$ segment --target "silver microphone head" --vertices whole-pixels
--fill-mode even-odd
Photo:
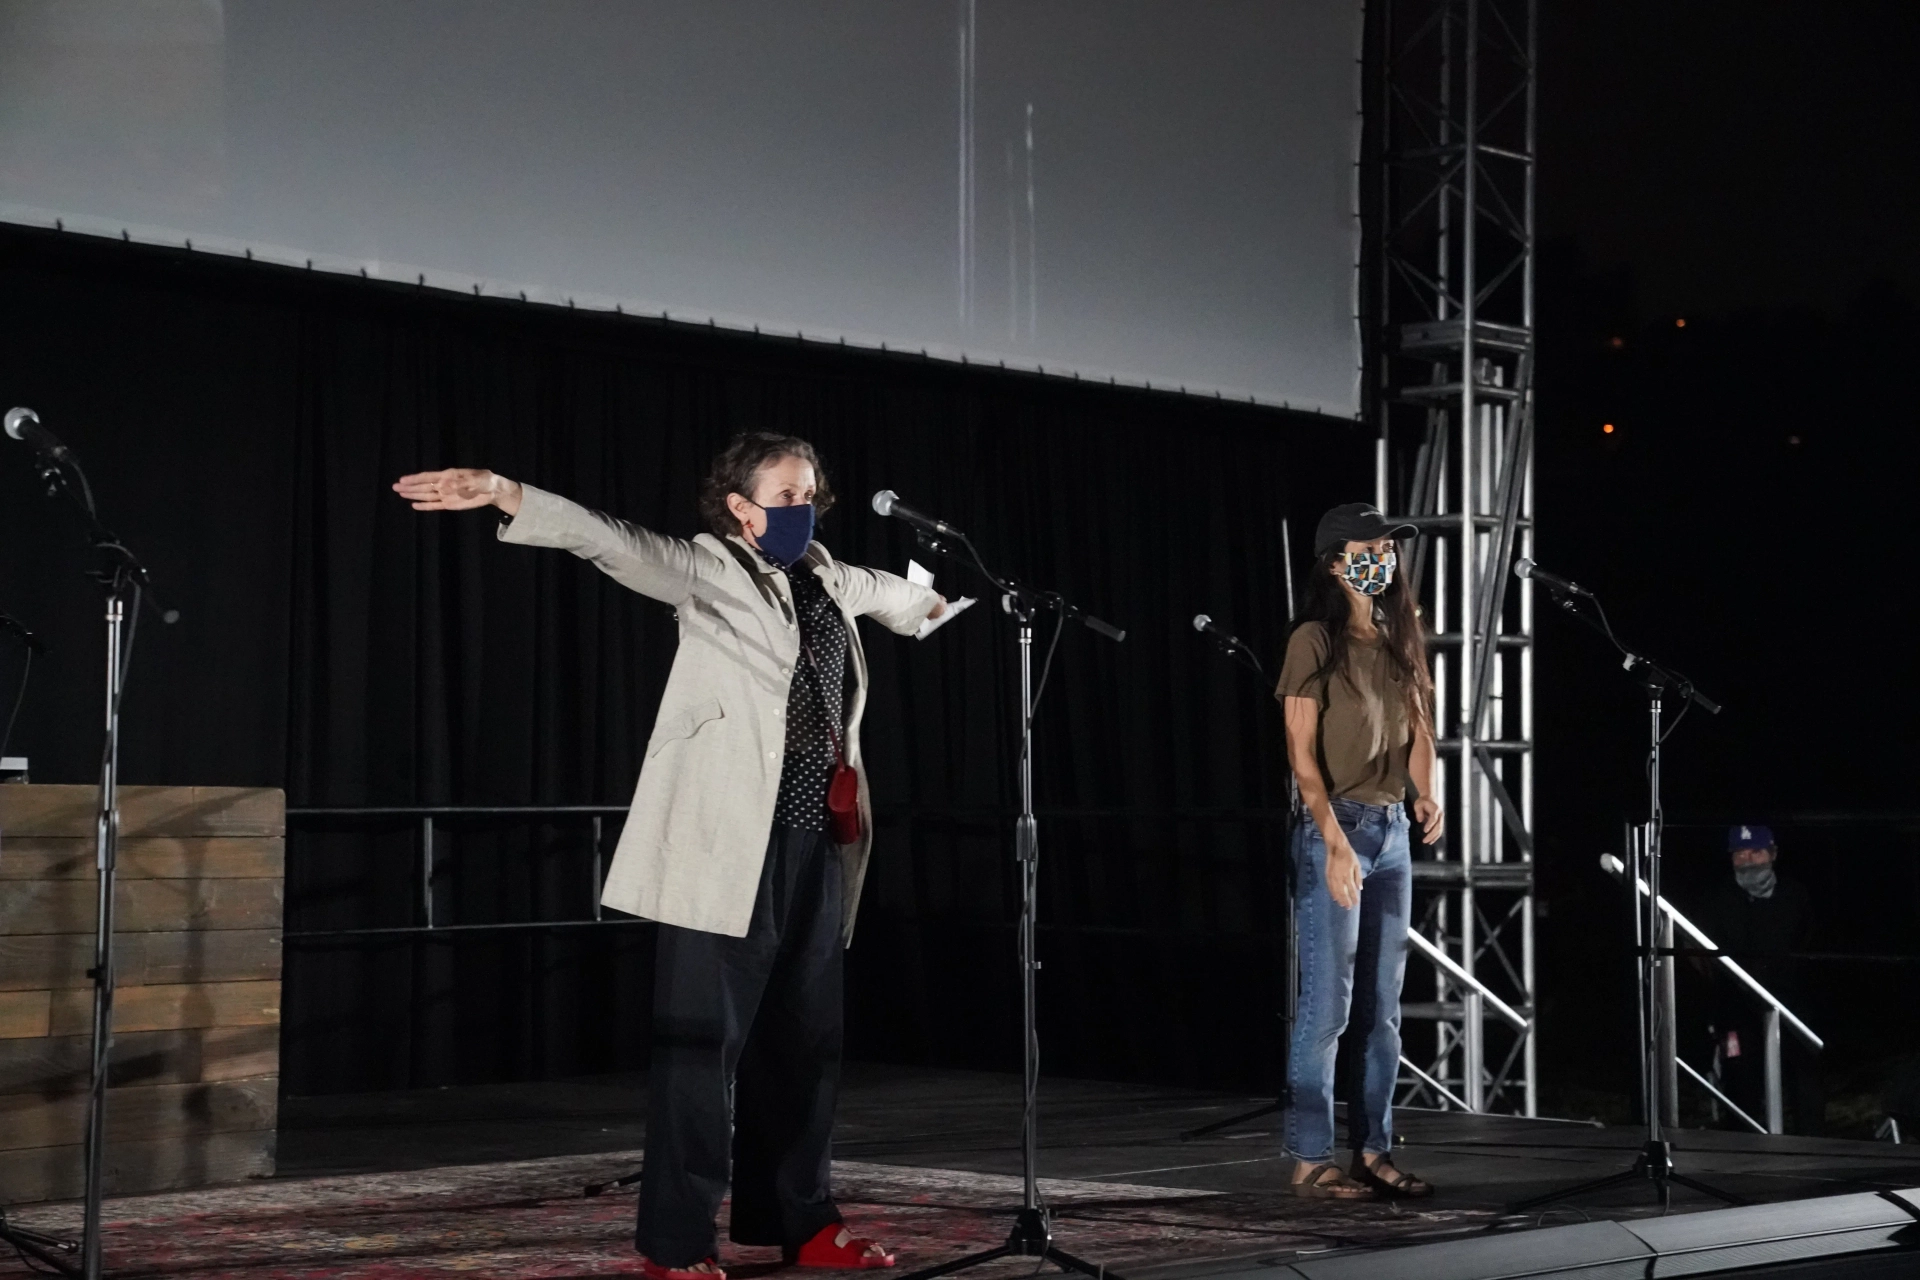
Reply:
[[[1535,567],[1535,563],[1531,558],[1523,557],[1514,563],[1513,571],[1516,577],[1525,579],[1530,577]]]
[[[897,500],[897,492],[888,489],[875,492],[870,503],[874,511],[881,516],[885,517],[890,515],[894,504]]]
[[[5,413],[4,426],[6,434],[17,440],[25,440],[21,425],[28,420],[37,424],[39,420],[35,412],[25,407],[16,407]]]
[[[1193,625],[1196,630],[1204,632],[1211,622],[1210,616],[1203,613],[1195,616],[1193,620]]]

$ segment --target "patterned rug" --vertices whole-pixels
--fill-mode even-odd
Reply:
[[[632,1186],[585,1199],[583,1184],[615,1177],[638,1165],[638,1151],[446,1168],[418,1172],[268,1181],[240,1186],[116,1199],[106,1204],[105,1270],[114,1277],[182,1276],[202,1280],[297,1280],[327,1277],[386,1280],[464,1273],[481,1276],[551,1278],[639,1273],[632,1242],[636,1196]],[[1384,1205],[1331,1208],[1292,1200],[1280,1213],[1271,1201],[1242,1195],[1097,1181],[1042,1180],[1042,1193],[1054,1212],[1056,1244],[1120,1271],[1211,1256],[1256,1256],[1337,1247],[1364,1221],[1367,1239],[1429,1233],[1482,1217],[1456,1210],[1419,1213]],[[838,1199],[852,1226],[895,1247],[903,1272],[1003,1243],[1022,1189],[1017,1177],[838,1161],[834,1167]],[[15,1211],[15,1224],[51,1234],[78,1237],[79,1206],[61,1203]],[[783,1270],[778,1250],[723,1245],[722,1261],[731,1276],[746,1280]],[[1032,1274],[1033,1259],[1011,1259],[968,1273],[983,1280]],[[0,1259],[0,1277],[28,1274],[10,1253]]]

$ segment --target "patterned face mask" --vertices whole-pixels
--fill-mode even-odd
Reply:
[[[1346,584],[1361,595],[1370,597],[1379,595],[1392,583],[1397,565],[1397,553],[1391,550],[1381,553],[1359,552],[1345,553],[1342,576]]]

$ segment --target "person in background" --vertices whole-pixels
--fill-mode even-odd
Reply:
[[[830,1151],[842,1051],[842,951],[850,939],[871,843],[871,806],[859,743],[868,672],[856,619],[865,616],[904,636],[947,608],[940,595],[891,574],[838,561],[814,538],[815,518],[834,501],[813,446],[794,437],[758,432],[739,435],[716,457],[699,499],[709,530],[690,540],[665,536],[486,470],[456,469],[406,475],[392,487],[419,512],[497,508],[500,541],[571,551],[627,587],[675,608],[681,638],[603,896],[606,906],[659,923],[645,1154],[635,1237],[646,1280],[722,1280],[715,1217],[732,1182],[731,1238],[740,1244],[781,1246],[790,1265],[843,1270],[893,1266],[893,1253],[845,1227],[831,1190]]]
[[[1812,927],[1811,900],[1801,883],[1778,874],[1778,847],[1768,826],[1744,823],[1730,828],[1727,844],[1732,874],[1720,882],[1701,913],[1699,924],[1715,944],[1795,1013],[1808,1018],[1809,1001],[1804,962],[1792,954],[1805,946]],[[1758,1121],[1765,1122],[1765,1005],[1721,966],[1713,964],[1712,1027],[1726,1090],[1735,1103]],[[1824,1129],[1824,1101],[1818,1053],[1787,1026],[1781,1032],[1783,1091],[1788,1132],[1813,1135]]]

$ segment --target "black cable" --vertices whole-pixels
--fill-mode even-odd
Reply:
[[[1037,684],[1032,703],[1032,715],[1037,717],[1037,710],[1047,685],[1052,661],[1064,627],[1065,611],[1056,609],[1056,626],[1044,660],[1040,679]]]
[[[33,651],[29,646],[26,650],[26,655],[21,678],[11,712],[7,720],[4,731],[0,731],[0,756],[5,756],[5,749],[11,738],[11,734],[24,701],[24,694],[27,688],[33,660]]]
[[[1682,690],[1681,706],[1679,711],[1669,725],[1662,734],[1660,740],[1663,745],[1672,735],[1693,705],[1693,699],[1691,695],[1691,685]]]

